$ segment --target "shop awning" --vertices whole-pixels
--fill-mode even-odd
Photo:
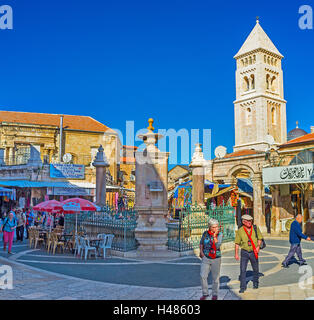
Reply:
[[[19,180],[0,180],[0,186],[10,187],[31,188],[52,187],[71,188],[77,188],[77,186],[72,184],[68,182],[43,181],[39,181]]]
[[[226,188],[225,188],[214,194],[205,194],[205,198],[207,199],[219,196],[234,189],[235,188],[231,186]]]
[[[10,196],[12,194],[13,190],[1,187],[0,188],[0,196]]]

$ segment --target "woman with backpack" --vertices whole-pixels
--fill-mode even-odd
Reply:
[[[11,250],[12,248],[14,233],[15,230],[17,226],[17,223],[12,212],[10,212],[8,216],[4,219],[3,224],[1,227],[1,232],[3,232],[4,246],[4,252],[6,249],[7,243],[8,245],[8,253],[11,254],[12,254]]]

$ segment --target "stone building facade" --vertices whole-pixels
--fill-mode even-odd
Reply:
[[[55,179],[50,177],[49,170],[49,164],[62,164],[64,160],[62,156],[67,155],[67,162],[71,164],[76,164],[84,166],[84,178],[76,179],[67,179],[66,182],[71,183],[83,188],[94,189],[96,180],[95,169],[92,164],[100,144],[102,145],[107,158],[110,165],[109,170],[109,179],[114,185],[117,181],[118,175],[118,164],[120,160],[120,151],[121,147],[119,139],[116,132],[103,124],[92,118],[87,116],[63,115],[62,132],[61,145],[60,142],[61,133],[60,126],[60,121],[61,115],[42,113],[0,111],[0,152],[1,156],[0,177],[0,184],[8,180],[43,181],[65,181],[65,179]],[[36,164],[34,168],[30,162],[34,161],[34,156]],[[34,170],[38,173],[34,176],[33,172]]]

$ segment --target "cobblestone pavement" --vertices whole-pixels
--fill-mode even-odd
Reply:
[[[178,259],[159,261],[150,261],[114,258],[90,260],[85,262],[70,255],[48,255],[44,251],[29,249],[28,244],[14,244],[14,255],[9,256],[2,251],[0,255],[0,263],[11,266],[13,270],[13,289],[0,290],[0,299],[5,300],[13,299],[58,300],[86,299],[111,300],[199,300],[201,293],[199,276],[200,260],[196,257],[185,257]],[[308,299],[314,296],[313,286],[307,285],[303,290],[299,287],[298,282],[301,276],[299,266],[295,262],[290,265],[289,269],[284,269],[280,267],[281,262],[288,251],[288,240],[267,240],[267,245],[260,257],[260,286],[259,290],[252,290],[252,281],[248,285],[248,290],[243,294],[238,294],[239,286],[238,276],[239,272],[239,262],[234,260],[232,250],[223,253],[223,262],[221,271],[219,299],[232,300],[247,299],[251,300],[266,299]],[[314,243],[304,242],[302,246],[304,255],[310,267],[314,267]],[[247,281],[251,280],[252,273],[248,268]]]

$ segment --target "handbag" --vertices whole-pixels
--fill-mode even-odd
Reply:
[[[261,241],[260,249],[262,250],[263,249],[266,247],[266,243],[264,239],[264,237]],[[256,236],[257,240],[258,239],[257,228],[256,224],[255,226],[254,224],[253,226]]]

